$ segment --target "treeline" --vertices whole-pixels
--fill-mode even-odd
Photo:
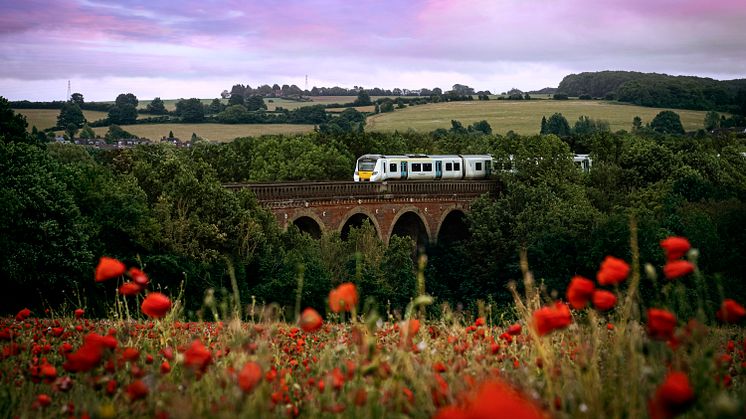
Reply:
[[[476,307],[476,301],[494,302],[496,311],[511,298],[506,284],[521,278],[518,250],[525,248],[536,280],[544,283],[548,292],[565,289],[572,275],[594,276],[603,257],[608,254],[630,260],[629,217],[636,219],[641,260],[660,270],[665,258],[657,242],[668,235],[685,235],[701,251],[698,261],[711,303],[719,303],[724,289],[734,298],[746,296],[746,162],[744,139],[727,132],[694,136],[599,131],[582,137],[593,159],[592,171],[585,174],[574,165],[570,143],[554,134],[530,136],[486,134],[488,126],[452,123],[452,130],[432,134],[416,133],[317,132],[301,135],[238,139],[226,144],[198,143],[186,150],[163,144],[113,150],[97,150],[69,145],[40,143],[25,132],[25,119],[12,113],[6,103],[0,114],[0,273],[4,279],[3,310],[12,313],[26,304],[35,309],[86,299],[88,308],[113,297],[114,289],[93,283],[92,271],[99,256],[110,255],[146,269],[156,283],[175,295],[183,282],[189,317],[197,317],[206,291],[214,288],[219,299],[230,286],[227,265],[234,268],[244,304],[252,299],[293,307],[298,273],[304,269],[303,303],[323,310],[327,290],[342,281],[353,281],[377,301],[381,310],[401,311],[415,292],[414,244],[407,238],[396,238],[386,247],[368,226],[353,230],[346,242],[335,231],[315,241],[294,228],[281,232],[272,215],[259,206],[249,191],[230,193],[220,183],[254,181],[350,180],[356,157],[368,153],[493,154],[498,167],[513,167],[513,172],[497,172],[503,191],[496,199],[483,198],[473,204],[465,220],[469,239],[448,241],[427,248],[426,291],[452,306]],[[640,288],[655,302],[652,284],[647,278]]]
[[[557,91],[572,96],[589,95],[593,97],[630,103],[643,106],[701,110],[718,110],[746,115],[746,79],[741,79],[721,81],[708,78],[689,76],[672,76],[664,74],[621,71],[602,71],[567,75],[559,85]]]
[[[224,97],[235,95],[240,95],[244,97],[255,95],[266,97],[275,97],[298,98],[302,96],[357,96],[360,92],[364,92],[371,96],[420,96],[443,95],[444,91],[440,88],[405,89],[397,88],[392,89],[372,88],[365,88],[361,86],[355,86],[352,88],[345,88],[337,86],[331,87],[314,87],[309,90],[301,90],[298,86],[285,84],[281,86],[277,84],[270,86],[266,84],[253,88],[250,85],[236,84],[231,87],[230,92],[226,90],[222,93]],[[456,84],[448,91],[456,95],[490,95],[489,90],[476,92],[476,90],[466,85]]]

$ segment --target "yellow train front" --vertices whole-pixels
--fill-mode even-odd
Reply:
[[[378,182],[390,180],[437,180],[480,179],[488,177],[492,169],[493,158],[490,154],[480,155],[431,155],[417,154],[395,155],[366,154],[357,159],[354,174],[354,182]]]

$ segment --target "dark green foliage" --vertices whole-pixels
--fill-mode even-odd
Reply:
[[[136,138],[136,136],[126,131],[119,126],[114,124],[110,125],[106,135],[105,136],[106,141],[110,143],[120,139],[127,139]]]
[[[176,103],[176,114],[181,117],[182,121],[192,123],[197,122],[201,122],[204,120],[205,112],[204,106],[200,100],[196,98],[191,98],[186,100],[182,99]]]
[[[656,115],[650,124],[650,128],[658,132],[665,134],[684,134],[685,132],[679,116],[678,114],[672,111],[662,111]]]
[[[232,94],[229,100],[228,104],[229,106],[234,105],[239,105],[243,106],[244,104],[244,96],[240,94]]]
[[[84,116],[80,108],[76,103],[72,102],[67,102],[63,104],[59,114],[57,118],[57,127],[61,129],[66,129],[68,125],[72,124],[80,129],[86,121]]]
[[[24,116],[20,114],[17,114],[11,109],[10,104],[4,97],[0,96],[0,142],[26,142],[30,140],[27,135],[26,130],[28,125]]]
[[[131,105],[136,108],[138,107],[139,101],[135,95],[131,93],[119,94],[115,100],[115,106]]]
[[[354,106],[367,106],[372,105],[372,102],[369,94],[365,90],[361,90],[358,94],[357,98],[353,103]]]
[[[553,134],[561,137],[565,137],[571,135],[571,130],[568,122],[566,118],[560,113],[554,113],[546,122],[546,124],[542,132],[544,134]]]
[[[266,110],[267,108],[266,104],[262,96],[257,95],[253,95],[246,98],[245,103],[247,110],[252,111]]]
[[[146,110],[147,113],[158,115],[163,115],[167,113],[164,102],[159,98],[161,97],[156,97],[147,105]]]
[[[569,98],[569,96],[565,93],[555,93],[552,98],[555,100],[568,100]]]
[[[241,104],[235,104],[228,107],[217,115],[217,120],[222,123],[234,124],[241,123],[245,121],[249,118],[249,114],[245,107]]]
[[[138,112],[135,106],[130,103],[122,103],[124,104],[114,106],[109,110],[108,115],[108,122],[111,124],[123,125],[127,125],[134,124],[137,119]]]

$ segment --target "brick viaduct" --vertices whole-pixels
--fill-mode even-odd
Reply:
[[[464,216],[475,199],[486,193],[495,195],[499,190],[499,183],[491,180],[475,181],[409,181],[374,183],[342,182],[259,183],[225,184],[226,188],[233,190],[248,188],[253,191],[262,205],[273,213],[282,229],[294,223],[300,230],[318,238],[324,231],[338,231],[344,238],[351,227],[361,226],[366,219],[373,225],[380,239],[387,243],[392,235],[409,235],[420,245],[463,236],[466,231]]]

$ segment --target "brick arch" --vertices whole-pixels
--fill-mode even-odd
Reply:
[[[385,242],[388,243],[393,233],[394,228],[400,218],[405,214],[410,212],[415,213],[420,220],[423,224],[425,228],[425,232],[427,236],[428,241],[432,242],[431,231],[430,223],[428,221],[428,217],[424,215],[422,211],[417,207],[412,205],[408,205],[403,207],[398,210],[391,223],[388,229],[388,232],[385,238]]]
[[[294,212],[292,216],[288,218],[287,225],[288,226],[293,223],[298,219],[304,217],[308,217],[314,220],[319,226],[322,232],[326,231],[327,227],[323,220],[319,217],[315,211],[308,209],[304,209],[299,211]]]
[[[344,227],[348,220],[353,216],[357,214],[362,214],[368,217],[376,230],[379,239],[384,240],[382,230],[379,222],[375,214],[368,209],[362,206],[357,206],[346,212],[342,218],[340,223],[335,229],[341,234]]]
[[[440,235],[445,219],[454,212],[457,211],[462,213],[466,215],[469,209],[462,205],[451,205],[450,207],[444,208],[440,217],[438,221],[432,242],[436,242],[440,236]]]

